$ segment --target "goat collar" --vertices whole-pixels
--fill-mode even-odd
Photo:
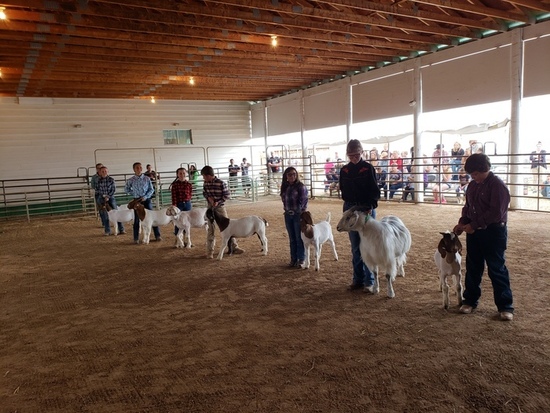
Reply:
[[[366,224],[367,222],[370,218],[370,213],[366,213],[364,221]]]

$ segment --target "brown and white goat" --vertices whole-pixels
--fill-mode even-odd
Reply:
[[[268,226],[268,222],[263,218],[253,215],[237,219],[230,219],[222,215],[214,209],[208,208],[206,212],[206,215],[211,224],[216,223],[220,230],[222,240],[219,254],[217,258],[218,260],[222,260],[226,244],[231,249],[232,239],[235,238],[245,238],[256,234],[261,242],[263,255],[267,255],[268,251],[268,241],[266,235],[266,227]],[[229,251],[230,255],[233,251]]]
[[[133,200],[128,204],[128,208],[135,210],[140,220],[140,225],[142,237],[141,243],[145,244],[149,244],[150,237],[152,228],[158,226],[163,226],[168,224],[172,221],[172,217],[166,215],[166,209],[158,210],[149,210],[145,208],[143,204],[135,200]]]
[[[331,214],[329,212],[325,221],[313,224],[312,214],[308,211],[303,211],[300,216],[301,236],[305,249],[305,260],[301,267],[305,269],[310,268],[310,251],[313,246],[315,257],[315,270],[319,272],[320,266],[320,259],[322,246],[326,241],[331,245],[335,261],[339,260],[336,250],[330,223]]]
[[[443,307],[448,310],[450,304],[449,293],[449,287],[448,278],[452,277],[458,300],[458,306],[462,305],[462,299],[463,289],[461,277],[461,259],[462,245],[456,233],[447,231],[446,233],[440,232],[443,237],[439,242],[437,250],[434,255],[434,261],[439,271],[440,281],[440,289],[443,293]]]

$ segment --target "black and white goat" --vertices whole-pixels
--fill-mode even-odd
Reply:
[[[344,213],[337,226],[337,231],[357,231],[361,237],[360,248],[362,260],[372,272],[374,276],[373,291],[376,295],[379,291],[378,271],[380,266],[386,270],[387,292],[388,297],[393,298],[395,294],[392,284],[397,274],[404,276],[404,265],[406,261],[406,256],[411,246],[411,235],[401,219],[395,216],[387,216],[378,221],[371,216],[369,211],[361,211],[355,208],[351,208]]]
[[[461,256],[462,246],[457,234],[448,231],[444,233],[440,232],[443,237],[439,242],[437,250],[434,255],[434,261],[439,271],[440,281],[440,289],[443,293],[443,307],[448,310],[450,304],[449,293],[449,287],[448,278],[452,277],[458,300],[458,306],[462,305],[462,300],[463,288],[461,280]]]
[[[128,208],[135,210],[140,220],[140,225],[142,237],[141,243],[145,244],[149,244],[150,236],[152,227],[157,226],[163,226],[168,224],[172,221],[172,217],[166,215],[166,209],[158,210],[149,210],[145,208],[143,204],[134,200],[128,204]]]
[[[330,222],[331,215],[329,211],[326,220],[313,225],[312,214],[309,211],[301,212],[300,220],[301,232],[301,238],[304,244],[306,254],[305,255],[305,261],[302,265],[302,268],[306,269],[310,267],[310,251],[312,247],[315,255],[315,270],[319,272],[320,266],[320,259],[322,246],[326,241],[331,245],[335,261],[338,260],[338,255],[336,250]]]
[[[266,235],[266,227],[268,226],[268,222],[264,219],[254,215],[236,219],[230,219],[222,215],[214,209],[208,208],[206,215],[212,225],[215,221],[220,230],[222,240],[219,254],[217,258],[218,260],[222,260],[226,245],[231,249],[232,239],[235,238],[245,238],[256,234],[261,242],[263,255],[267,255],[268,251],[268,243]],[[233,253],[230,249],[229,254]]]
[[[191,228],[205,228],[208,232],[208,222],[206,218],[206,214],[207,208],[194,208],[189,211],[182,211],[175,206],[169,206],[166,211],[166,215],[170,216],[173,220],[175,226],[179,229],[176,238],[176,248],[190,248],[193,246],[191,242],[190,231]]]

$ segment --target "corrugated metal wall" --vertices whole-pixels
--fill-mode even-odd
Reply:
[[[182,163],[195,162],[199,165],[204,165],[203,154],[208,146],[223,146],[230,147],[250,145],[250,115],[248,102],[158,101],[154,104],[146,100],[54,99],[47,98],[0,98],[0,179],[75,176],[79,167],[92,167],[96,160],[107,163],[111,173],[132,173],[132,162],[153,163],[152,150],[124,151],[120,148],[164,148],[158,151],[157,170],[173,170]],[[194,144],[195,148],[180,146],[164,146],[162,132],[166,129],[192,129]],[[239,160],[244,156],[249,156],[249,150],[234,152],[243,155],[234,157]],[[222,158],[224,165],[233,155],[229,153]]]

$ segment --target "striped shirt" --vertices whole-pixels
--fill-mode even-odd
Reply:
[[[192,185],[189,181],[185,180],[186,181],[180,181],[179,179],[174,181],[171,185],[171,193],[172,205],[177,205],[180,203],[190,201],[192,197],[192,189],[193,191]]]
[[[230,193],[228,189],[227,184],[223,181],[216,177],[215,177],[212,182],[204,182],[203,187],[203,195],[208,201],[208,198],[213,198],[214,202],[218,202],[218,206],[223,206],[226,200],[230,199]]]
[[[151,180],[143,174],[139,176],[134,175],[128,179],[125,185],[125,192],[130,195],[134,198],[141,198],[148,199],[152,197],[154,190]]]

